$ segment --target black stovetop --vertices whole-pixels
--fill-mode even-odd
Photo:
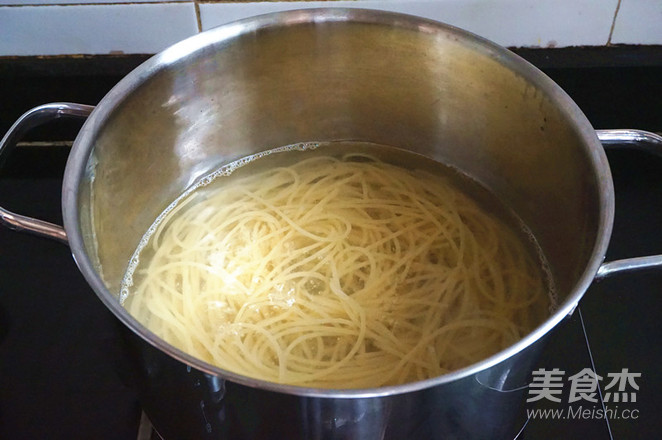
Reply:
[[[135,393],[122,377],[127,367],[116,329],[117,323],[84,281],[65,245],[0,228],[0,439],[137,439],[141,410]],[[562,404],[545,399],[525,404],[520,417],[523,427],[520,439],[611,439],[656,438],[662,426],[657,410],[662,404],[662,381],[658,369],[662,364],[661,335],[658,316],[662,308],[662,270],[620,275],[592,285],[573,316],[554,331],[536,368],[564,370],[564,380],[588,367],[605,378],[626,368],[629,372],[640,373],[636,402],[618,403],[618,417],[598,417],[593,410],[603,408],[603,403],[574,402],[570,418],[526,418],[526,410],[542,408],[567,410],[568,386],[566,381]],[[642,67],[617,67],[545,68],[546,72],[561,85],[580,106],[596,128],[637,128],[662,132],[662,65]],[[616,190],[616,218],[607,260],[662,252],[662,157],[634,151],[614,151],[608,153]],[[52,140],[71,141],[78,127],[69,126],[38,130],[29,141],[48,141],[47,145],[33,142],[17,148],[0,169],[0,206],[55,222],[61,222],[60,205],[61,175],[68,152],[66,143],[51,145]],[[117,73],[61,71],[54,75],[39,69],[26,72],[13,69],[3,77],[0,59],[0,130],[2,134],[23,111],[35,105],[58,100],[94,104],[123,76]],[[578,406],[594,412],[579,416]]]

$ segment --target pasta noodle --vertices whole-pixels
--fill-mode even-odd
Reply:
[[[264,169],[249,175],[220,177],[182,197],[157,223],[136,256],[137,266],[129,271],[124,288],[126,309],[156,335],[189,354],[230,371],[273,382],[320,388],[369,388],[422,380],[470,365],[516,342],[543,320],[549,305],[548,289],[537,257],[521,234],[460,191],[449,179],[425,171],[404,169],[363,154],[349,154],[339,157],[317,155],[287,166]]]

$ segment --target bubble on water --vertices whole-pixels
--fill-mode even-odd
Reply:
[[[168,215],[175,208],[194,191],[202,187],[206,187],[214,182],[220,177],[227,177],[233,174],[237,170],[261,158],[274,154],[296,150],[303,151],[314,150],[322,144],[318,142],[305,142],[278,147],[241,158],[235,161],[225,165],[201,178],[180,195],[176,200],[164,209],[162,213],[158,216],[143,236],[130,260],[123,280],[120,285],[120,303],[123,304],[130,294],[134,281],[134,274],[140,262],[140,255],[160,225]]]
[[[545,256],[543,251],[533,233],[522,220],[518,218],[519,228],[536,252],[536,261],[538,262],[543,273],[543,281],[547,289],[548,298],[550,302],[549,307],[549,312],[552,314],[558,309],[558,295],[552,272],[551,267]]]

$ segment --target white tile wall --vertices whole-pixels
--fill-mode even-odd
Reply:
[[[130,53],[156,53],[173,43],[198,32],[198,22],[203,30],[237,19],[274,11],[315,7],[358,7],[389,10],[423,16],[464,28],[505,46],[558,47],[581,45],[601,46],[607,44],[612,26],[611,44],[662,44],[662,0],[404,0],[276,1],[136,0],[0,0],[0,56]]]
[[[0,0],[0,5],[27,6],[48,6],[68,4],[98,4],[127,3],[160,3],[183,2],[188,0]]]
[[[182,39],[197,33],[198,29],[195,8],[193,2],[185,3],[151,3],[74,5],[42,6],[0,7],[0,55],[20,55],[100,54],[119,53],[155,53]]]
[[[633,44],[662,45],[662,0],[622,0],[622,1],[615,24],[611,41],[614,44]]]
[[[364,0],[360,1],[305,1],[226,3],[208,3],[199,5],[203,30],[237,19],[269,12],[302,8],[334,6],[340,7],[380,9],[417,15],[443,22],[468,30],[505,46],[531,46],[538,47],[584,45],[603,45],[607,43],[614,13],[618,0],[463,0]]]

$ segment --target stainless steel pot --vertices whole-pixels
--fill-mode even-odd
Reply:
[[[220,438],[505,438],[513,434],[512,415],[523,400],[522,389],[544,336],[573,311],[592,280],[626,269],[662,266],[662,256],[644,257],[602,264],[613,223],[614,199],[610,171],[598,136],[578,107],[556,84],[528,63],[503,48],[459,29],[411,16],[355,9],[319,9],[270,14],[225,25],[182,41],[145,62],[114,87],[96,107],[58,103],[37,107],[21,117],[2,140],[0,151],[10,148],[25,130],[50,118],[89,116],[74,143],[65,171],[63,193],[64,228],[21,216],[0,208],[0,218],[5,225],[68,242],[79,268],[100,299],[118,317],[137,360],[135,371],[145,412],[165,439]],[[119,285],[137,243],[157,215],[190,184],[225,163],[262,150],[298,142],[342,139],[366,141],[409,149],[461,169],[486,186],[513,208],[532,230],[551,263],[561,304],[557,311],[523,340],[483,361],[447,375],[406,385],[360,390],[320,390],[267,383],[215,368],[170,346],[135,321],[118,303]],[[641,136],[662,146],[662,139],[645,132],[602,132],[602,139]]]

